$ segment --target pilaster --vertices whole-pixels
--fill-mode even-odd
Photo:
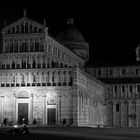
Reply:
[[[136,107],[136,126],[139,127],[140,127],[140,100],[137,100]]]
[[[77,89],[73,89],[72,102],[73,110],[72,108],[73,114],[73,126],[78,126],[78,117],[79,119],[78,114],[78,96]],[[76,87],[75,86],[75,88],[76,88]]]

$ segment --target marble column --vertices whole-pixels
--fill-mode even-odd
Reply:
[[[113,102],[113,126],[116,126],[116,102]]]
[[[130,101],[129,106],[129,125],[130,127],[134,127],[136,122],[135,123],[136,120],[135,115],[136,111],[135,113],[136,108],[136,104],[134,104],[135,102],[134,103]]]
[[[16,94],[14,92],[13,97],[13,122],[16,123]]]
[[[37,56],[35,56],[35,68],[37,68],[38,60]]]
[[[34,99],[34,95],[32,93],[31,95],[31,109],[30,113],[31,111],[30,123],[32,124],[33,123],[34,115],[33,116],[34,113],[33,112],[34,108],[33,110]]]
[[[46,124],[47,122],[46,109],[46,95],[44,95],[43,98],[43,123]]]
[[[58,98],[57,108],[58,120],[58,124],[61,124],[61,99],[62,97],[60,92]]]
[[[128,125],[128,102],[123,102],[122,100],[121,105],[121,126],[123,127],[127,127]]]
[[[42,67],[43,63],[43,56],[40,56],[40,62],[39,62],[41,66],[42,69],[43,65]]]
[[[28,40],[28,52],[30,52],[30,37]]]
[[[137,100],[136,107],[136,126],[139,127],[140,127],[140,100]]]
[[[3,123],[4,117],[4,100],[5,96],[3,95],[1,95],[2,105],[1,103],[2,107],[1,117],[2,115],[1,119],[2,124]]]
[[[78,95],[75,94],[77,93],[73,93],[72,98],[72,106],[73,110],[72,108],[73,116],[73,124],[71,125],[75,126],[78,126]]]

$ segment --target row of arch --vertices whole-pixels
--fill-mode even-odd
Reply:
[[[44,47],[44,43],[41,41],[36,41],[32,42],[34,41],[27,42],[29,41],[25,41],[21,42],[12,42],[4,43],[3,48],[3,52],[6,53],[17,53],[21,52],[19,53],[32,52],[43,52],[45,51]],[[61,51],[56,47],[53,46],[49,44],[47,45],[46,46],[46,51],[51,54],[61,59],[65,60],[69,62],[74,62],[72,61],[73,59],[65,52]]]
[[[8,37],[10,38],[4,38],[3,41],[3,52],[6,53],[10,53],[27,52],[42,52],[46,51],[51,54],[61,59],[71,62],[73,61],[73,58],[70,57],[70,54],[63,50],[63,51],[57,46],[56,46],[49,42],[48,41],[46,45],[46,42],[42,36],[37,36],[39,37],[33,36],[35,37],[26,37],[14,38]]]
[[[86,124],[92,124],[96,125],[96,124],[100,125],[101,123],[102,118],[104,117],[103,114],[103,109],[104,111],[102,104],[103,104],[102,99],[96,99],[101,95],[97,95],[95,92],[93,97],[92,95],[93,91],[92,90],[90,95],[90,92],[88,96],[87,93],[87,91],[85,91],[85,93],[80,91],[79,94],[79,102],[78,100],[79,106],[79,123],[81,124],[85,123]],[[101,108],[102,105],[102,110]]]
[[[0,68],[1,69],[28,69],[43,68],[57,68],[72,67],[70,66],[69,66],[66,64],[65,63],[56,61],[52,59],[48,58],[44,55],[45,56],[26,56],[14,58],[10,58],[9,56],[6,60],[5,58],[1,59]]]
[[[138,84],[132,84],[134,85],[130,84],[125,84],[127,85],[122,85],[114,86],[111,88],[110,88],[108,93],[106,93],[106,98],[109,99],[113,99],[111,98],[116,99],[122,98],[123,100],[123,98],[125,99],[129,98],[127,99],[132,98],[140,98],[140,85]]]
[[[127,78],[131,77],[135,77],[140,76],[140,68],[138,67],[112,67],[114,68],[109,67],[107,68],[87,68],[86,71],[97,78],[113,78],[111,77],[116,78],[129,77]]]
[[[107,94],[106,92],[106,98],[109,99],[127,99],[136,98],[140,98],[140,92],[125,92],[121,93],[123,92],[114,93],[111,92]]]
[[[24,23],[21,23],[10,28],[5,30],[4,33],[5,34],[15,34],[30,33],[42,33],[43,32],[43,28],[40,28],[27,22],[22,22]]]
[[[81,54],[82,52],[81,57],[83,56],[83,57],[87,55],[87,59],[89,56],[89,51],[88,53],[89,49],[88,44],[84,42],[80,42],[76,43],[78,42],[72,42],[74,43],[67,41],[69,42],[66,41],[61,43],[65,45],[63,46],[65,46],[71,50],[74,50],[72,51],[77,50],[74,52],[78,53],[76,52],[82,50],[81,52]]]
[[[54,86],[61,86],[61,85],[63,86],[72,85],[73,80],[73,76],[71,71],[47,71],[43,72],[35,72],[19,73],[4,73],[0,75],[0,82],[2,87],[5,86],[26,86],[30,85],[39,86],[45,85]]]
[[[43,41],[36,40],[30,41],[23,40],[21,41],[16,41],[12,42],[14,41],[10,42],[11,41],[7,42],[4,42],[3,45],[3,52],[7,53],[12,52],[16,52],[14,53],[19,52],[43,52],[44,50],[44,45]]]

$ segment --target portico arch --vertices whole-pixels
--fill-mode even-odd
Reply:
[[[29,93],[24,91],[20,92],[16,95],[16,102],[15,100],[16,108],[16,113],[15,111],[16,115],[16,122],[20,124],[21,124],[23,123],[23,119],[24,119],[24,123],[25,123],[27,124],[31,122],[32,121],[31,114],[32,110],[31,109],[31,101],[32,99]]]
[[[51,91],[47,93],[46,100],[46,104],[45,102],[46,108],[46,124],[49,125],[55,125],[57,122],[57,114],[58,116],[57,111],[57,94],[55,92]]]

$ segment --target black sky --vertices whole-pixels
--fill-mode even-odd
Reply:
[[[23,9],[26,8],[27,12],[27,17],[28,17],[43,24],[44,17],[46,19],[46,23],[49,28],[49,33],[55,36],[66,23],[67,18],[72,17],[74,18],[74,23],[78,29],[79,29],[90,46],[90,63],[94,64],[95,63],[105,63],[109,62],[113,63],[121,61],[128,61],[135,60],[135,50],[137,46],[140,42],[140,31],[139,16],[140,10],[132,6],[130,2],[128,6],[127,3],[121,4],[123,3],[101,3],[103,2],[95,3],[96,2],[90,3],[86,2],[81,3],[77,3],[70,1],[63,3],[55,3],[46,1],[46,3],[41,2],[40,4],[36,3],[37,4],[27,4],[21,5],[4,7],[0,9],[0,28],[2,28],[5,19],[8,24],[22,18],[23,14]]]

